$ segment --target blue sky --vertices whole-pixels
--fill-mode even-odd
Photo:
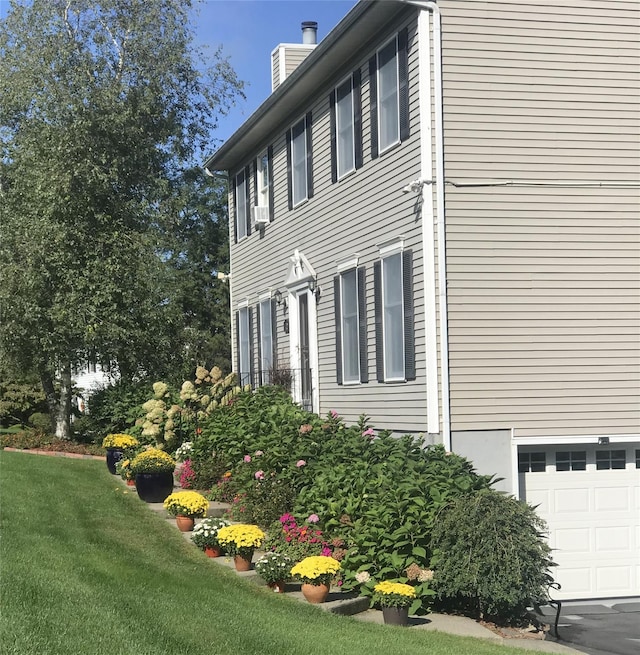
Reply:
[[[206,0],[200,6],[198,19],[195,24],[198,45],[208,45],[213,52],[220,44],[240,79],[245,82],[246,100],[240,101],[230,114],[222,119],[215,138],[225,140],[236,130],[271,93],[270,53],[280,43],[301,43],[301,22],[310,20],[318,22],[318,43],[344,17],[355,4],[357,0]]]

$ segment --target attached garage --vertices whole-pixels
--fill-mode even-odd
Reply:
[[[640,443],[618,443],[586,444],[575,443],[549,446],[519,446],[518,454],[519,496],[536,508],[549,527],[549,541],[557,567],[553,571],[554,578],[563,586],[561,592],[553,593],[557,599],[589,599],[640,595]]]

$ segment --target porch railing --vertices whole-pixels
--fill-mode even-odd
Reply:
[[[253,371],[249,373],[245,372],[238,373],[239,384],[243,387],[249,384],[252,389],[268,385],[276,385],[281,386],[290,392],[294,400],[300,404],[303,408],[309,411],[313,410],[312,391],[313,387],[312,380],[312,370],[308,368],[290,369],[292,368],[280,368],[276,369]]]

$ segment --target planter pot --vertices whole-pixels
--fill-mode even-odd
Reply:
[[[107,448],[106,457],[106,461],[107,467],[110,473],[114,475],[117,473],[115,467],[117,462],[123,458],[123,452],[121,449],[113,448]]]
[[[162,502],[173,492],[173,476],[171,472],[168,473],[149,473],[137,474],[135,478],[135,484],[138,495],[140,499],[148,503],[157,503]]]
[[[182,515],[176,515],[176,524],[178,528],[181,532],[189,532],[193,530],[195,523],[195,521],[193,517]]]
[[[212,558],[220,557],[222,553],[222,551],[220,547],[216,547],[208,546],[204,549],[205,554],[209,557]]]
[[[312,604],[319,604],[325,602],[326,599],[329,593],[329,584],[320,584],[316,585],[307,583],[302,583],[301,590],[303,595],[308,602]]]
[[[286,582],[282,581],[278,581],[274,582],[270,582],[267,586],[274,592],[277,593],[285,593]]]
[[[126,482],[127,486],[134,487],[135,487],[135,480],[131,479],[127,479]]]
[[[251,570],[252,556],[248,557],[249,558],[239,555],[235,555],[234,558],[235,569],[238,571],[247,571]]]
[[[386,607],[382,608],[384,623],[389,625],[408,626],[408,607]]]

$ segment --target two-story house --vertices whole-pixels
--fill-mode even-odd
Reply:
[[[478,471],[503,477],[498,487],[524,498],[547,520],[564,599],[640,595],[640,122],[639,43],[640,7],[636,1],[558,0],[441,0],[437,2],[361,1],[319,44],[281,45],[272,52],[273,92],[231,138],[205,163],[208,170],[227,171],[230,185],[231,295],[235,369],[243,381],[258,385],[275,380],[290,383],[295,400],[322,414],[334,409],[352,423],[364,412],[376,428],[423,435],[425,443],[440,443],[472,460]]]

